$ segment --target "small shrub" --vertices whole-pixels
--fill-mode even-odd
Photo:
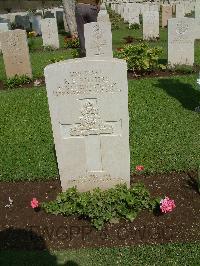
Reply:
[[[74,58],[78,58],[79,57],[79,53],[78,49],[73,49],[72,52],[72,57]]]
[[[79,46],[79,39],[74,37],[66,37],[65,35],[64,39],[64,43],[66,48],[72,48],[72,49],[80,47]]]
[[[46,203],[42,203],[41,207],[48,213],[51,213],[56,215],[61,214],[66,216],[73,215],[77,215],[80,217],[88,217],[94,227],[99,230],[103,227],[104,223],[114,220],[122,218],[126,220],[133,221],[136,217],[139,211],[146,209],[154,209],[160,204],[160,199],[151,199],[148,191],[143,184],[138,183],[128,189],[126,185],[118,185],[114,188],[104,191],[100,190],[99,188],[95,189],[91,192],[86,192],[82,193],[78,192],[75,187],[69,189],[65,192],[59,194],[56,200]]]
[[[15,77],[9,78],[7,79],[4,84],[8,89],[12,89],[20,86],[24,84],[29,84],[32,80],[31,78],[25,75],[20,76],[18,75],[13,76]]]
[[[126,45],[122,48],[117,50],[115,54],[117,58],[123,59],[127,61],[128,69],[132,71],[141,73],[150,72],[157,69],[163,69],[166,67],[163,65],[159,64],[158,60],[163,51],[162,48],[153,47],[155,48],[153,48],[148,46],[148,44],[144,43],[139,43],[141,44],[134,45],[130,44]]]

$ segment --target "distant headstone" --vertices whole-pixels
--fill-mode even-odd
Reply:
[[[194,54],[195,26],[195,19],[191,18],[182,18],[178,19],[177,18],[173,19],[169,19],[168,22],[168,64],[172,66],[177,65],[193,65],[194,63]]]
[[[162,27],[166,27],[168,22],[168,19],[172,18],[172,7],[169,5],[162,5]]]
[[[41,31],[41,22],[42,16],[40,15],[36,15],[31,18],[32,26],[32,30],[36,32],[37,35],[41,35],[42,34]]]
[[[143,13],[143,39],[146,40],[154,39],[159,37],[159,12],[157,11],[148,11]]]
[[[44,18],[55,18],[54,13],[53,13],[50,11],[46,11],[44,14]]]
[[[200,1],[196,1],[195,6],[195,18],[200,18]]]
[[[79,191],[88,191],[98,187],[101,189],[107,189],[121,183],[126,183],[129,187],[130,181],[130,163],[129,140],[128,96],[127,71],[127,63],[123,60],[115,59],[111,57],[103,58],[99,52],[99,56],[77,59],[64,61],[50,65],[45,68],[45,76],[48,99],[55,145],[62,190],[64,191],[69,188],[76,186]],[[95,24],[91,31],[95,30],[99,31]],[[91,37],[90,39],[91,43],[95,37]]]
[[[131,5],[131,6],[129,10],[129,16],[128,18],[129,26],[133,24],[140,24],[139,16],[140,14],[140,9],[138,5],[139,4],[134,4],[136,3],[132,4]]]
[[[27,38],[26,31],[24,30],[16,29],[18,30],[9,31],[1,33],[0,34],[2,49],[4,63],[6,71],[6,74],[8,78],[12,77],[16,75],[26,75],[30,77],[32,77],[32,72],[29,55],[29,51],[27,42]]]
[[[183,18],[185,15],[185,9],[183,4],[182,3],[180,4],[176,4],[176,18]]]
[[[57,23],[55,18],[45,18],[47,19],[42,19],[41,22],[42,37],[43,41],[43,46],[50,46],[54,48],[59,48],[59,43],[58,30]]]
[[[29,16],[27,15],[23,16],[19,15],[16,15],[15,18],[15,23],[18,28],[26,30],[30,30],[31,27],[30,26]]]
[[[104,57],[111,57],[113,56],[112,47],[112,40],[111,25],[106,22],[91,22],[93,23],[89,23],[85,24],[84,30],[85,42],[86,53],[87,57],[101,56]]]
[[[0,33],[5,32],[9,30],[8,25],[8,23],[0,23]],[[0,36],[0,54],[1,52],[1,34]]]
[[[109,14],[107,13],[106,6],[105,5],[101,5],[101,8],[98,14],[97,21],[98,22],[106,22],[110,23]]]

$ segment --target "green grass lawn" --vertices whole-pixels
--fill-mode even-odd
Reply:
[[[130,134],[131,168],[133,171],[136,165],[144,165],[146,172],[166,172],[174,170],[180,171],[190,169],[196,169],[200,162],[199,114],[193,111],[200,101],[200,93],[197,89],[196,81],[197,77],[195,74],[190,76],[168,78],[155,78],[129,81],[129,100]],[[19,89],[11,91],[0,91],[0,124],[2,125],[0,131],[0,139],[1,151],[0,155],[1,171],[0,180],[25,180],[29,179],[33,180],[46,179],[54,177],[58,174],[54,152],[53,140],[50,121],[46,92],[45,88],[34,88],[30,89]]]
[[[33,252],[1,251],[0,254],[0,265],[26,266],[24,265],[33,266],[54,266],[58,265],[73,266],[109,266],[113,265],[126,266],[159,266],[178,265],[183,266],[190,265],[195,266],[199,265],[200,257],[200,244],[169,244],[167,245],[154,245],[135,247],[113,248],[87,249],[47,252]]]

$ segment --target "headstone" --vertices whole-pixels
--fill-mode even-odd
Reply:
[[[44,14],[44,18],[55,18],[54,13],[53,13],[50,11],[46,11]]]
[[[112,47],[112,41],[111,24],[109,24],[105,22],[91,22],[93,23],[89,23],[85,24],[84,28],[85,44],[87,58],[88,57],[100,56],[105,57],[111,57],[113,56]]]
[[[159,12],[157,11],[148,11],[143,13],[143,39],[145,40],[149,40],[154,39],[159,37]]]
[[[182,3],[180,4],[176,4],[176,18],[183,18],[185,15],[185,9],[183,4]]]
[[[100,6],[102,7],[101,8],[98,14],[97,21],[98,22],[106,22],[110,23],[109,14],[107,12],[105,4]]]
[[[16,75],[26,75],[30,77],[32,77],[32,72],[29,55],[29,51],[28,47],[26,31],[24,30],[16,29],[18,30],[9,31],[1,33],[0,34],[2,49],[4,63],[6,71],[6,74],[8,78],[12,77]]]
[[[57,23],[55,18],[45,18],[47,19],[42,19],[41,22],[42,37],[43,41],[43,46],[50,46],[57,49],[58,47],[59,49],[59,43],[58,30]]]
[[[121,183],[126,183],[129,187],[130,181],[130,163],[129,140],[128,98],[127,69],[127,65],[125,61],[109,57],[102,57],[100,52],[99,56],[89,57],[78,59],[64,61],[50,65],[45,68],[45,76],[49,106],[59,171],[63,191],[71,187],[77,186],[79,191],[88,191],[98,187],[102,189],[107,189]],[[97,27],[92,23],[92,31]],[[89,40],[92,42],[94,37]]]
[[[15,18],[15,23],[18,28],[26,30],[30,30],[31,27],[30,26],[29,16],[27,15],[23,16],[19,15],[16,15]]]
[[[32,30],[35,31],[37,35],[41,35],[42,34],[41,29],[41,22],[42,16],[40,15],[36,15],[32,17],[31,20],[32,26]]]
[[[135,4],[131,4],[131,6],[129,10],[129,15],[128,19],[129,25],[130,26],[133,24],[140,24],[139,16],[140,14],[140,9],[137,3],[133,3]]]
[[[168,64],[172,66],[177,65],[193,65],[194,63],[194,54],[195,26],[195,19],[191,18],[183,18],[177,19],[169,19],[168,22]]]
[[[196,1],[195,6],[195,18],[200,18],[200,1]]]
[[[8,23],[0,23],[0,33],[5,32],[9,30],[8,25]],[[1,34],[0,37],[0,54],[2,49],[1,48]]]
[[[166,27],[168,22],[168,19],[172,18],[172,7],[169,5],[162,5],[162,27]]]

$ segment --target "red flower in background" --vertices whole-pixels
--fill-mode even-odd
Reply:
[[[135,169],[135,170],[139,172],[139,171],[143,171],[144,170],[144,166],[140,165],[137,165]]]
[[[39,203],[37,199],[35,198],[33,198],[31,202],[31,207],[34,209],[39,207]]]

